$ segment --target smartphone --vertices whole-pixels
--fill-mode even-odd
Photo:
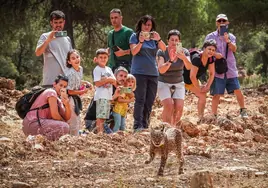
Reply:
[[[59,31],[55,32],[55,37],[66,37],[67,35],[67,31]]]
[[[112,48],[113,52],[115,52],[119,51],[119,50],[118,46],[114,45]]]
[[[183,50],[182,44],[183,43],[179,42],[177,43],[176,44],[176,53],[181,53]]]
[[[129,87],[122,87],[120,90],[120,94],[127,93],[131,93],[132,91],[133,90]]]
[[[142,36],[143,35],[145,40],[149,40],[153,38],[154,36],[154,32],[142,32]]]
[[[227,32],[228,34],[228,26],[226,25],[220,25],[220,36],[224,36],[224,33]]]
[[[61,88],[60,92],[61,98],[68,98],[67,92],[66,88]]]

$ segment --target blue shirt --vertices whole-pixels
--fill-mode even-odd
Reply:
[[[131,74],[136,74],[152,76],[158,76],[159,74],[157,67],[156,58],[156,54],[158,50],[158,47],[156,41],[152,40],[148,40],[150,41],[144,41],[140,50],[136,55],[134,55],[132,59]],[[138,44],[139,41],[136,33],[133,33],[130,38],[129,43],[132,44]]]

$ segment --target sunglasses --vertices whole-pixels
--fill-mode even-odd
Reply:
[[[228,20],[220,19],[221,20],[216,21],[220,23],[221,22],[226,22]]]

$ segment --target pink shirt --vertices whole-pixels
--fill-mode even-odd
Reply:
[[[56,92],[54,89],[48,88],[50,89],[47,89],[37,97],[37,98],[33,104],[31,108],[31,109],[35,108],[40,107],[48,103],[48,99],[49,97],[53,97],[57,98],[57,101],[60,114],[63,115],[65,111],[65,109],[62,102],[61,101],[58,97]],[[52,119],[51,113],[50,112],[50,108],[47,108],[39,110],[39,118],[46,119]],[[30,121],[38,120],[37,119],[37,112],[38,111],[34,110],[27,113],[26,118]]]

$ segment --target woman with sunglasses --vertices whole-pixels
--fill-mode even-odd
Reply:
[[[184,103],[185,93],[185,87],[183,79],[183,71],[184,67],[189,70],[191,68],[190,55],[188,50],[182,47],[182,51],[176,52],[176,45],[181,42],[181,34],[178,30],[174,29],[168,32],[167,40],[168,46],[166,47],[167,51],[158,50],[157,55],[157,60],[159,73],[160,73],[158,81],[158,95],[160,99],[163,106],[162,117],[163,122],[166,122],[172,125],[176,125],[176,123],[180,121],[182,115]]]
[[[135,92],[134,117],[134,131],[138,131],[143,129],[147,129],[149,125],[150,114],[152,110],[152,106],[156,96],[157,91],[158,75],[159,75],[156,62],[156,54],[159,48],[164,51],[166,50],[166,45],[161,39],[160,35],[156,31],[156,25],[153,17],[149,15],[141,16],[136,25],[136,31],[131,35],[129,43],[132,55],[133,55],[131,68],[131,72],[135,77],[137,86]]]

